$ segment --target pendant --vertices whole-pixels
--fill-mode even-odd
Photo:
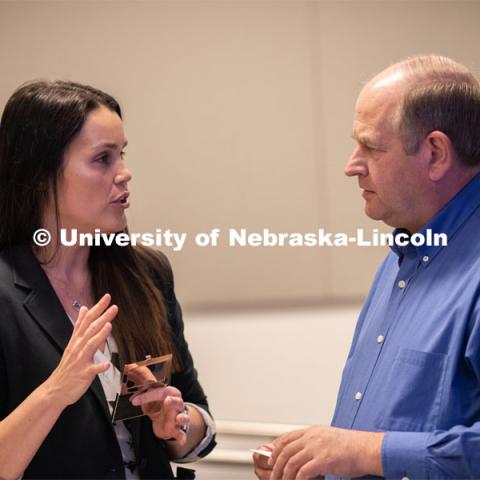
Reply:
[[[81,306],[82,306],[80,302],[78,300],[74,299],[72,302],[72,306],[76,311],[80,311]]]

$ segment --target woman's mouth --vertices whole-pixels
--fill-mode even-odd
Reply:
[[[123,207],[123,208],[127,208],[129,207],[129,203],[128,198],[130,194],[128,193],[130,192],[124,192],[115,198],[112,202],[113,204],[117,204]]]

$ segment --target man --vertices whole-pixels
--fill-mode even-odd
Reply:
[[[480,478],[480,174],[480,83],[467,68],[447,58],[432,55],[411,58],[390,67],[375,77],[363,88],[356,105],[353,132],[357,145],[345,169],[347,176],[357,176],[368,216],[395,228],[394,233],[424,233],[427,229],[448,235],[448,246],[393,246],[379,269],[360,315],[343,375],[331,427],[316,426],[284,434],[273,442],[271,459],[254,454],[255,470],[260,479],[300,479],[334,476],[342,477],[383,476],[390,478]]]

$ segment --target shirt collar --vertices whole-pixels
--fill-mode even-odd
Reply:
[[[432,234],[439,233],[446,233],[449,243],[458,230],[480,205],[480,174],[475,177],[448,202],[418,233],[426,236],[427,230],[431,230]],[[390,247],[394,253],[399,256],[399,262],[405,257],[417,256],[420,259],[426,258],[431,259],[444,247],[440,246],[430,245],[414,246],[410,243],[405,246],[399,246],[395,244]],[[393,231],[394,237],[400,233],[405,233],[412,234],[403,228],[398,228]]]

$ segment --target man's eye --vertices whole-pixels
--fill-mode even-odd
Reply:
[[[120,154],[121,158],[123,159],[125,157],[126,153],[125,151],[121,151]]]

